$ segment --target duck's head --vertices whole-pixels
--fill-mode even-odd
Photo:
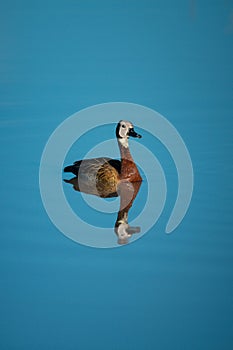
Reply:
[[[121,120],[118,124],[116,130],[116,136],[118,140],[123,144],[126,139],[127,141],[130,136],[136,138],[142,138],[140,137],[142,136],[135,132],[133,124],[129,121]]]

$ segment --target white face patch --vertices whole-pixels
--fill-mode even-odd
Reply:
[[[133,128],[133,124],[131,122],[122,120],[119,123],[119,132],[118,130],[119,137],[119,141],[123,147],[128,147],[128,137],[129,129],[131,129]]]

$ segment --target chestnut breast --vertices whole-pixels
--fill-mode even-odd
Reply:
[[[122,180],[127,180],[131,182],[142,181],[142,179],[138,170],[135,164],[132,160],[124,159],[122,159],[121,171],[120,178]]]

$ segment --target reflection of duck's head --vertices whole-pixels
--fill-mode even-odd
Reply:
[[[128,224],[127,220],[127,216],[129,215],[125,215],[124,219],[120,220],[117,221],[115,225],[115,233],[117,234],[118,238],[118,244],[122,245],[130,243],[128,242],[129,238],[135,233],[139,233],[140,231],[140,227],[132,227]]]
[[[120,223],[118,227],[117,226],[117,230],[115,227],[115,231],[118,237],[118,244],[122,245],[124,244],[128,244],[128,240],[132,235],[127,232],[127,230],[129,226],[128,224],[124,223]]]

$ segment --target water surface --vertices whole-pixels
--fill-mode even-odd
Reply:
[[[233,284],[232,273],[232,114],[233,110],[232,91],[232,44],[231,5],[227,2],[196,3],[196,11],[191,13],[190,2],[118,2],[110,1],[88,2],[41,2],[35,4],[26,0],[21,2],[7,2],[1,8],[1,54],[0,58],[1,80],[0,124],[1,184],[1,219],[0,270],[1,284],[0,349],[157,349],[218,349],[229,350],[233,348],[232,327]],[[177,189],[177,177],[173,163],[166,151],[157,141],[151,146],[162,165],[167,178],[168,194],[164,211],[155,226],[139,240],[116,249],[94,249],[77,244],[60,233],[50,221],[43,207],[39,192],[38,177],[40,158],[46,142],[52,132],[64,119],[84,107],[108,101],[121,101],[137,103],[156,110],[168,118],[181,134],[189,150],[193,162],[195,177],[195,187],[190,208],[181,225],[170,236],[164,233],[167,221],[174,205]],[[72,149],[66,161],[82,158],[82,150]],[[90,147],[103,138],[101,134],[85,141]],[[136,200],[131,213],[133,218],[137,205]],[[67,195],[70,200],[73,194],[67,187]],[[146,145],[148,141],[146,135],[141,141]]]

